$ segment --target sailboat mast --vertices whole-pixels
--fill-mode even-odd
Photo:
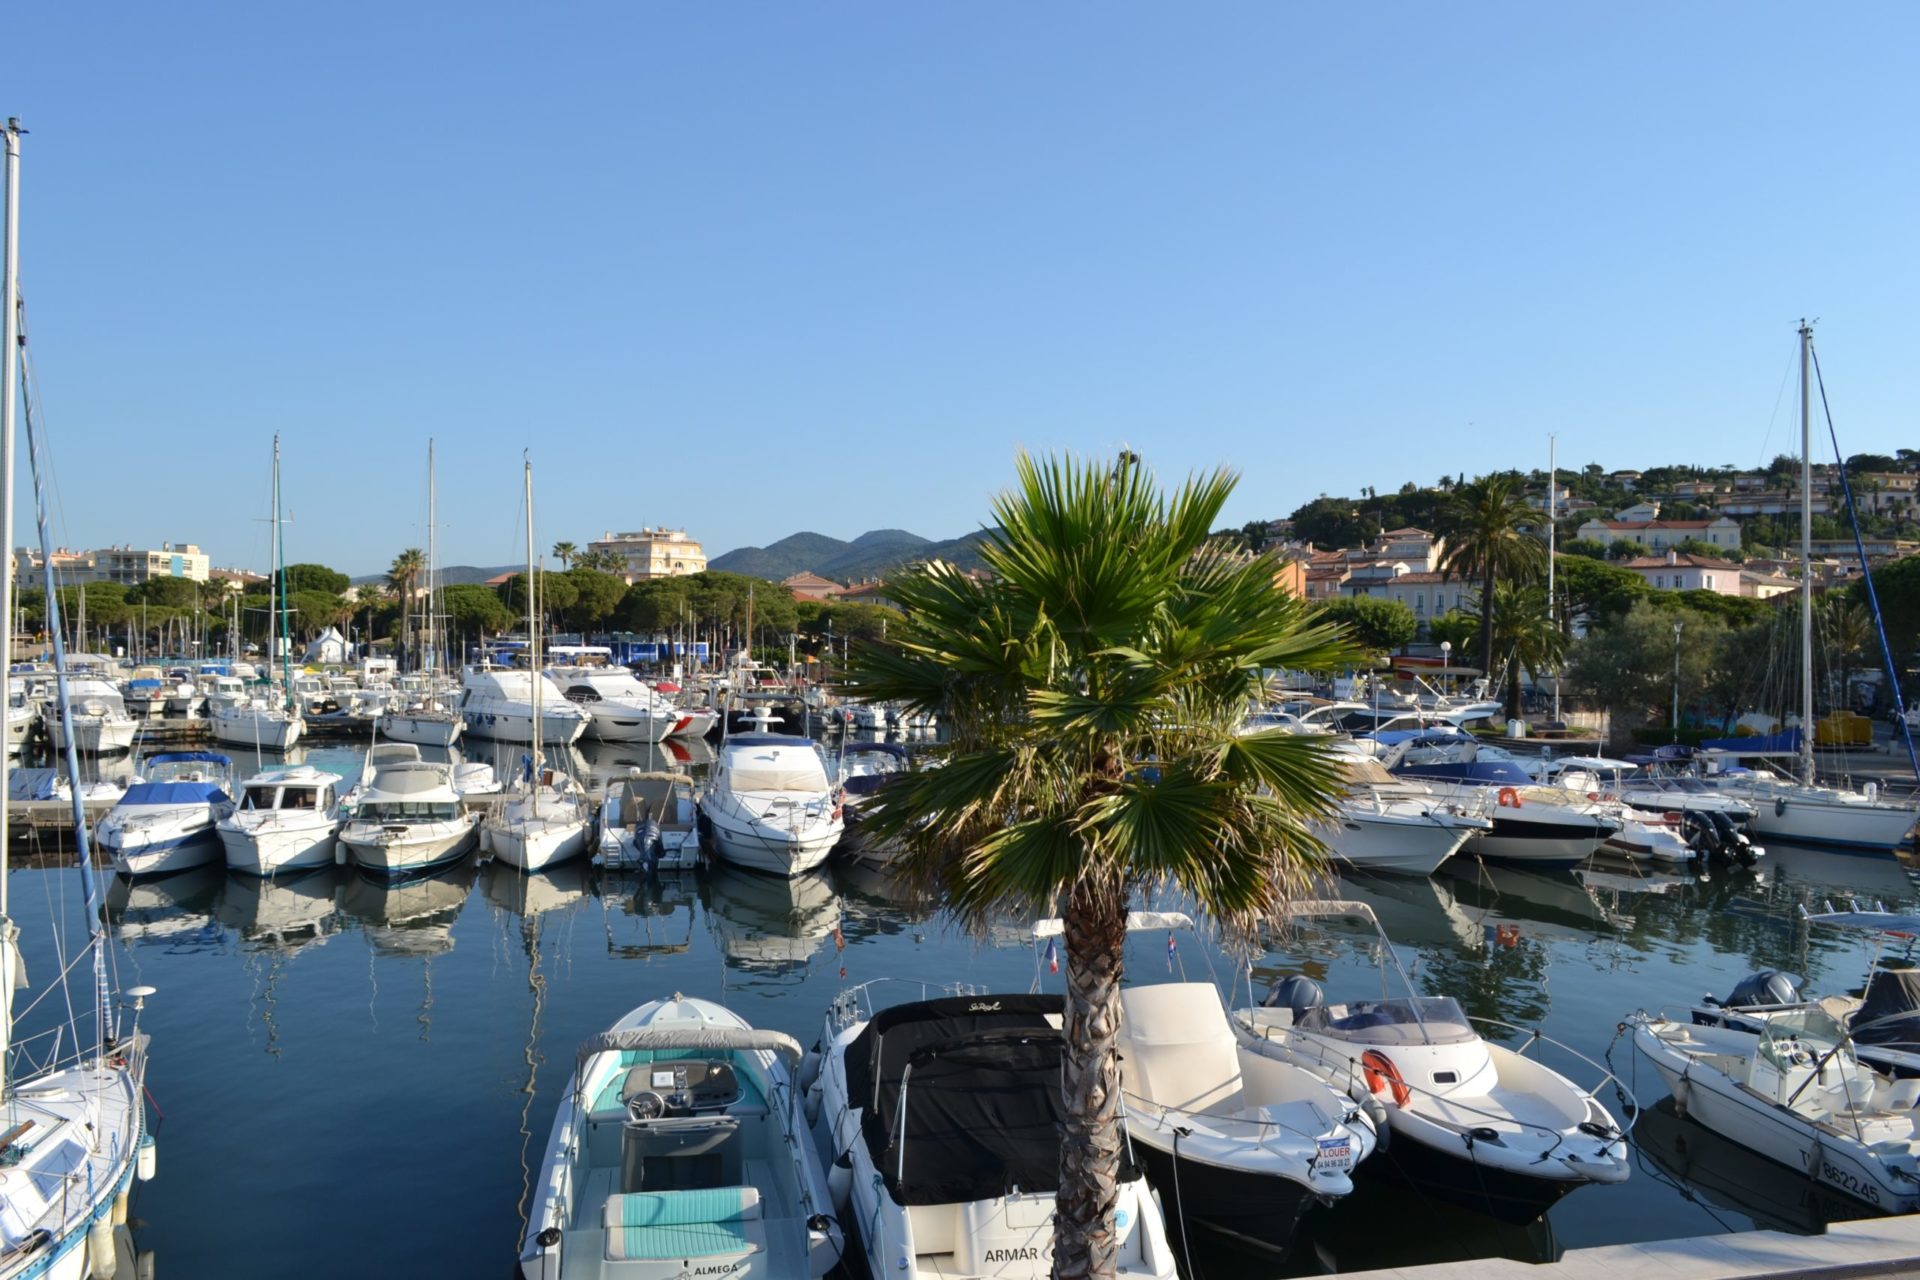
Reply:
[[[0,260],[0,380],[0,492],[0,532],[4,537],[0,562],[0,613],[0,662],[9,674],[6,683],[7,705],[10,710],[14,580],[13,504],[15,471],[14,443],[19,373],[17,254],[20,127],[17,118],[8,118],[4,133],[4,252]],[[12,1093],[7,1063],[11,1046],[12,998],[15,984],[17,929],[10,917],[8,827],[9,762],[5,743],[0,741],[0,1097]],[[4,731],[7,711],[0,709],[0,731]]]
[[[15,427],[19,379],[18,288],[18,187],[21,132],[17,118],[9,118],[5,127],[4,253],[0,263],[0,358],[0,486],[0,552],[0,603],[4,604],[5,619],[0,619],[0,662],[10,674],[13,642],[14,549],[13,506],[15,471]],[[10,958],[14,926],[10,920],[8,827],[9,762],[4,744],[0,744],[0,935],[0,946]],[[0,974],[10,1024],[12,974]],[[8,703],[11,699],[10,675],[7,682]]]
[[[1801,642],[1802,690],[1800,760],[1802,781],[1811,787],[1815,779],[1813,748],[1814,725],[1813,634],[1811,544],[1810,380],[1811,326],[1803,319],[1800,327],[1801,455]]]
[[[436,561],[435,524],[434,441],[430,437],[429,444],[429,513],[427,542],[426,649],[425,669],[429,678],[428,691],[432,692],[432,677],[436,669],[436,634],[437,610],[435,604],[435,567]]]
[[[1555,587],[1557,520],[1557,434],[1550,434],[1550,450],[1549,483],[1547,497],[1548,529],[1547,584],[1547,614],[1550,625],[1556,624],[1557,606]],[[1555,665],[1552,719],[1557,724],[1560,720],[1560,672]]]
[[[530,460],[523,458],[524,501],[526,510],[527,598],[528,653],[530,673],[532,719],[530,738],[534,776],[532,785],[537,813],[537,783],[544,735],[542,719],[538,632],[535,606],[534,523]]]
[[[276,433],[274,444],[273,484],[274,506],[274,522],[277,566],[276,571],[281,580],[279,607],[279,630],[281,651],[280,655],[286,710],[291,717],[294,709],[290,678],[290,644],[288,598],[290,594],[285,577],[284,552],[284,539],[279,536],[281,523],[281,479],[279,437]]]

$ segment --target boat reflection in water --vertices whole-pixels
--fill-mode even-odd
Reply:
[[[602,872],[599,887],[607,952],[614,957],[643,959],[686,953],[692,945],[697,913],[698,883],[691,872],[644,874],[637,872]]]
[[[840,927],[842,915],[841,903],[827,874],[818,870],[787,877],[764,875],[716,863],[704,883],[709,926],[731,969],[768,974],[791,974],[804,971],[823,941]]]
[[[133,881],[115,875],[109,879],[104,906],[105,918],[115,937],[130,942],[165,945],[180,949],[216,948],[224,945],[225,938],[215,919],[215,909],[227,878],[223,861],[152,879]]]
[[[1799,889],[1812,898],[1828,896],[1880,900],[1888,903],[1910,901],[1916,893],[1916,875],[1909,863],[1883,853],[1848,853],[1841,850],[1768,842],[1763,862],[1779,886],[1790,894]]]
[[[478,867],[471,855],[443,871],[430,875],[396,880],[378,879],[358,873],[347,876],[338,898],[342,914],[359,922],[373,950],[380,955],[432,957],[454,949],[453,925],[475,882]]]
[[[1829,1223],[1868,1217],[1867,1207],[1785,1166],[1763,1158],[1679,1114],[1674,1098],[1668,1097],[1641,1112],[1634,1129],[1634,1144],[1643,1173],[1673,1181],[1688,1199],[1749,1218],[1754,1228],[1805,1234],[1820,1234]]]
[[[336,894],[346,875],[337,867],[329,866],[282,877],[227,876],[215,913],[219,922],[239,934],[244,949],[293,954],[323,943],[340,930],[340,918],[336,905]]]
[[[535,916],[569,907],[586,899],[589,892],[589,864],[584,858],[574,858],[531,873],[497,860],[490,860],[480,871],[481,890],[489,904],[511,915],[519,917]]]

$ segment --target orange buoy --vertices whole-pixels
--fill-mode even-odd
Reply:
[[[1411,1089],[1391,1060],[1385,1054],[1375,1050],[1368,1050],[1362,1055],[1361,1062],[1368,1088],[1374,1094],[1380,1094],[1386,1086],[1390,1085],[1395,1105],[1404,1108],[1411,1099]]]

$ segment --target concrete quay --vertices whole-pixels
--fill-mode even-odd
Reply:
[[[1799,1236],[1769,1230],[1568,1250],[1556,1263],[1534,1263],[1496,1258],[1341,1273],[1345,1280],[1753,1280],[1797,1277],[1842,1279],[1920,1275],[1920,1214],[1831,1224],[1823,1236]]]

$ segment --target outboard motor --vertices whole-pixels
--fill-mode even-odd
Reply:
[[[1302,975],[1294,975],[1273,983],[1262,1002],[1263,1007],[1289,1009],[1296,1023],[1305,1012],[1324,1005],[1324,991],[1317,982]]]
[[[1750,975],[1737,984],[1725,1000],[1716,1002],[1719,1007],[1730,1009],[1750,1008],[1758,1006],[1799,1004],[1802,1000],[1800,979],[1783,971],[1767,970]]]
[[[1761,851],[1754,846],[1748,836],[1738,828],[1731,816],[1723,812],[1714,811],[1708,815],[1719,834],[1723,857],[1747,869],[1751,869],[1756,865]]]
[[[1682,813],[1682,833],[1690,848],[1710,863],[1724,858],[1727,854],[1722,834],[1709,813],[1687,810]]]

